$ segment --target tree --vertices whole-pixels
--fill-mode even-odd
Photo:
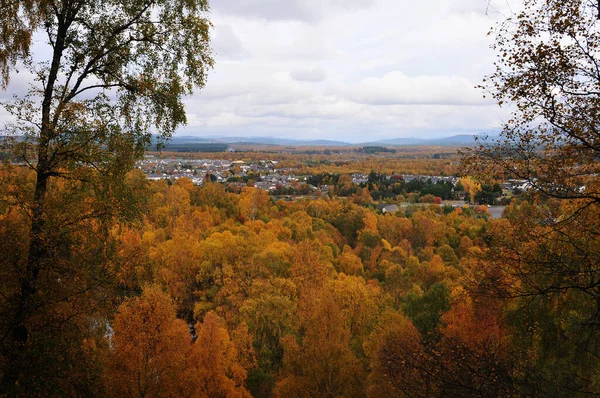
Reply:
[[[435,203],[435,196],[431,194],[426,194],[420,198],[420,202],[423,203]]]
[[[450,293],[446,284],[442,282],[437,282],[430,287],[425,293],[421,294],[420,289],[413,289],[407,296],[403,307],[403,311],[412,321],[417,329],[424,335],[428,334],[434,330],[438,324],[442,314],[450,309],[449,298]]]
[[[520,382],[525,395],[560,395],[569,391],[599,393],[594,380],[600,367],[599,357],[600,347],[597,343],[599,335],[600,299],[597,283],[600,275],[599,258],[600,238],[597,233],[599,215],[598,208],[591,206],[578,212],[578,217],[569,222],[556,225],[545,225],[548,208],[523,202],[509,206],[509,219],[492,222],[490,230],[490,249],[482,260],[472,264],[471,289],[480,294],[504,299],[516,349],[516,357],[520,363],[522,374],[528,376]],[[559,206],[565,210],[554,210],[561,214],[571,214],[578,204],[564,201]],[[528,355],[521,354],[528,351]]]
[[[501,139],[495,142],[485,143],[467,153],[466,163],[470,171],[488,174],[492,171],[505,177],[525,179],[537,190],[549,196],[560,198],[582,198],[595,203],[600,203],[600,188],[595,174],[599,172],[600,134],[597,122],[600,115],[600,75],[598,71],[600,36],[599,3],[585,0],[525,0],[521,11],[496,27],[492,32],[497,36],[494,48],[498,54],[495,73],[488,77],[485,86],[499,104],[513,103],[516,108],[511,118],[504,126]]]
[[[253,283],[251,295],[244,303],[240,309],[241,317],[248,325],[249,330],[252,334],[254,339],[254,346],[258,356],[259,366],[264,370],[271,372],[279,370],[282,364],[283,352],[280,339],[285,335],[294,333],[298,330],[297,309],[298,303],[297,286],[288,279],[273,278],[269,280],[257,280]]]
[[[110,395],[117,397],[166,397],[175,395],[182,396],[190,395],[190,383],[186,379],[187,361],[192,345],[188,327],[182,320],[176,319],[174,306],[170,298],[157,287],[146,287],[141,296],[124,302],[120,307],[113,323],[113,335],[111,339],[111,350],[107,363],[106,379]]]
[[[512,208],[514,216],[509,218],[516,231],[520,231],[525,241],[509,245],[515,253],[521,253],[521,243],[531,241],[532,234],[541,243],[543,239],[551,253],[583,255],[592,258],[593,246],[577,244],[576,240],[585,230],[590,232],[589,238],[593,240],[599,227],[597,215],[600,198],[598,172],[600,168],[600,134],[597,124],[600,108],[600,75],[597,68],[600,37],[599,3],[581,0],[559,1],[526,0],[520,12],[495,28],[497,57],[495,73],[488,78],[488,89],[500,105],[511,101],[516,107],[511,120],[505,124],[500,141],[485,143],[467,152],[463,164],[464,169],[485,178],[495,174],[504,177],[526,179],[531,187],[528,203]],[[549,278],[542,284],[531,280],[522,287],[530,293],[573,288],[584,291],[593,297],[598,295],[596,283],[564,283],[558,280],[573,275],[583,275],[584,269],[565,271],[564,267],[554,261],[558,267],[545,268],[556,278]],[[599,263],[594,259],[585,272],[594,281],[598,280]],[[523,219],[516,214],[530,218],[526,223],[519,224]],[[558,199],[564,203],[552,202],[550,198]]]
[[[509,346],[499,318],[499,305],[485,298],[481,303],[474,302],[461,287],[452,292],[452,308],[442,316],[442,321],[435,331],[435,339],[430,336],[421,336],[413,324],[406,318],[397,313],[389,313],[384,316],[380,325],[365,342],[365,349],[370,358],[371,372],[368,379],[368,396],[378,397],[388,395],[392,396],[425,397],[437,396],[462,397],[505,397],[514,396],[510,363],[506,358]]]
[[[301,346],[291,334],[280,339],[284,350],[283,365],[281,372],[282,378],[277,384],[275,390],[276,396],[287,397],[360,397],[364,395],[362,390],[363,376],[363,370],[358,360],[350,349],[350,330],[344,319],[344,314],[331,295],[321,293],[320,297],[314,297],[308,308],[303,308],[302,325],[305,331]]]
[[[389,396],[393,397],[414,396],[429,396],[433,390],[425,381],[416,365],[424,359],[424,353],[420,343],[420,334],[408,319],[397,313],[387,313],[379,326],[365,343],[365,350],[370,359],[370,366],[371,372],[368,377],[367,396],[372,397]]]
[[[242,221],[254,220],[265,214],[267,211],[267,206],[269,202],[268,194],[264,191],[253,187],[245,187],[240,195],[239,203],[240,213]]]
[[[248,371],[240,364],[240,354],[238,349],[232,341],[223,320],[213,312],[209,312],[202,323],[198,328],[198,338],[192,350],[191,358],[193,369],[193,376],[194,396],[205,397],[217,397],[248,398],[252,396],[244,387]]]
[[[0,69],[4,89],[17,67],[29,70],[35,78],[33,87],[26,96],[4,105],[17,121],[8,126],[3,144],[35,173],[34,190],[24,196],[23,208],[30,213],[28,256],[19,270],[19,286],[9,300],[10,320],[2,334],[6,363],[16,371],[4,372],[3,383],[12,387],[24,376],[19,369],[33,330],[28,321],[39,308],[41,278],[46,278],[54,260],[50,249],[59,237],[52,229],[48,193],[53,181],[61,178],[80,183],[70,190],[76,191],[86,184],[98,200],[97,205],[64,222],[68,225],[81,225],[82,221],[103,216],[107,219],[119,212],[123,177],[150,142],[152,126],[166,139],[185,119],[183,96],[204,85],[207,70],[213,63],[208,45],[210,24],[205,16],[208,6],[206,0],[160,0],[123,2],[111,0],[32,0],[22,1],[0,0],[3,17],[0,24]],[[41,59],[29,52],[34,35],[46,37],[49,59]]]
[[[486,87],[499,104],[512,103],[515,108],[498,141],[486,142],[466,152],[463,166],[466,172],[478,176],[482,182],[491,182],[493,177],[524,179],[531,186],[525,201],[510,205],[507,220],[493,222],[490,235],[490,251],[473,277],[473,287],[476,292],[512,300],[507,312],[511,323],[515,343],[529,349],[529,363],[518,356],[521,375],[519,382],[524,395],[598,394],[597,382],[599,348],[596,343],[600,332],[600,264],[598,260],[600,213],[600,131],[598,127],[600,112],[600,76],[598,72],[600,41],[600,3],[586,0],[525,0],[519,12],[495,28],[497,59],[495,72],[487,78]]]
[[[452,292],[452,308],[441,317],[440,338],[433,346],[430,352],[432,362],[429,367],[423,366],[421,371],[428,373],[440,390],[440,396],[483,397],[509,397],[514,395],[514,387],[511,378],[513,370],[507,356],[509,344],[501,321],[498,301],[484,298],[479,302],[473,300],[461,286]]]
[[[32,394],[47,395],[49,390],[64,396],[87,395],[96,390],[91,384],[81,383],[80,378],[98,379],[95,366],[85,366],[86,362],[95,360],[86,357],[83,340],[92,341],[102,335],[105,323],[101,320],[114,310],[112,301],[115,284],[120,278],[119,274],[128,259],[119,255],[117,248],[118,232],[110,229],[107,220],[86,217],[106,205],[95,193],[92,185],[57,178],[50,183],[46,199],[47,213],[47,258],[40,271],[36,286],[40,294],[36,294],[29,304],[33,309],[27,319],[27,345],[17,345],[12,338],[21,297],[21,289],[28,258],[31,214],[15,200],[34,190],[35,174],[23,168],[10,171],[0,183],[7,188],[5,197],[0,200],[4,209],[0,218],[0,272],[2,281],[0,285],[0,377],[4,380],[20,379],[18,383],[8,382],[2,390],[13,396],[25,391]],[[136,192],[136,180],[127,178],[124,185],[134,198],[144,191]],[[127,199],[121,203],[128,208],[138,201]]]
[[[189,322],[193,322],[195,292],[199,287],[199,283],[195,283],[201,264],[202,256],[199,243],[191,237],[187,236],[177,235],[172,239],[157,244],[151,252],[150,257],[154,265],[155,270],[154,281],[164,287],[164,288],[173,299],[177,308],[177,312],[179,316]]]

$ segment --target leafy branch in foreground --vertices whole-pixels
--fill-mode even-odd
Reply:
[[[9,264],[14,270],[15,284],[3,294],[2,305],[7,322],[2,322],[3,384],[6,390],[27,388],[27,384],[44,382],[33,378],[27,366],[32,339],[44,332],[30,323],[37,313],[51,310],[44,297],[53,289],[46,281],[52,276],[55,264],[79,270],[83,266],[66,254],[72,246],[68,235],[95,219],[107,230],[115,216],[129,218],[137,213],[127,203],[126,174],[150,143],[152,128],[166,139],[186,120],[183,98],[204,85],[207,71],[213,64],[209,43],[210,23],[207,18],[208,5],[206,0],[137,0],[124,2],[112,0],[30,0],[24,1],[0,0],[3,17],[0,23],[0,70],[4,89],[16,69],[26,69],[34,79],[28,94],[4,105],[17,121],[7,126],[2,144],[17,159],[31,168],[35,179],[33,191],[19,197],[24,201],[21,222],[27,222],[28,246],[17,264]],[[65,179],[64,199],[59,206],[50,198],[57,179]],[[30,53],[33,40],[42,37],[48,59]],[[87,191],[91,196],[87,206],[70,206],[68,199],[79,200],[76,191]],[[61,218],[69,228],[57,228],[56,220]],[[67,213],[77,207],[78,213]],[[51,249],[63,245],[63,250]]]
[[[509,103],[515,106],[511,119],[505,124],[500,139],[465,150],[462,165],[464,172],[486,179],[492,176],[527,180],[530,189],[526,201],[516,202],[507,208],[506,219],[493,223],[489,232],[490,249],[474,271],[471,287],[474,292],[503,299],[514,338],[515,360],[522,373],[516,380],[517,390],[524,396],[597,394],[597,369],[599,365],[600,349],[597,343],[600,330],[600,244],[598,232],[600,228],[600,94],[600,3],[583,0],[525,0],[521,11],[497,26],[492,33],[496,35],[494,48],[498,54],[495,72],[485,81],[485,87],[501,106]]]

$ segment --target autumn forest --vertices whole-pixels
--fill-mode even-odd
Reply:
[[[586,0],[520,0],[520,11],[491,29],[497,55],[493,73],[485,78],[480,89],[513,112],[498,138],[482,137],[469,147],[318,146],[307,147],[242,145],[227,153],[168,152],[160,149],[186,120],[185,98],[208,85],[208,70],[220,68],[212,55],[209,4],[204,0],[24,0],[0,0],[0,83],[5,90],[21,69],[35,77],[27,94],[2,103],[8,115],[0,139],[0,397],[579,397],[600,395],[600,77],[600,5]],[[34,54],[34,38],[42,36],[50,51]],[[503,205],[501,213],[490,214],[496,205]]]

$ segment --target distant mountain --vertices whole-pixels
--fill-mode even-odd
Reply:
[[[407,138],[385,139],[379,140],[373,143],[376,144],[391,145],[400,146],[423,145],[427,145],[428,140],[410,137],[405,137]]]
[[[214,136],[203,137],[191,136],[177,136],[175,135],[167,146],[167,148],[171,145],[179,145],[205,143],[241,145],[255,144],[262,145],[273,145],[314,146],[341,146],[352,145],[346,142],[329,140],[301,140],[284,138],[262,137],[236,137]]]
[[[174,135],[171,140],[172,143],[182,144],[191,143],[213,143],[217,142],[217,141],[213,139],[200,137],[190,136],[180,136]]]
[[[324,146],[349,146],[353,144],[351,144],[346,142],[320,139],[322,140],[302,141],[298,141],[297,145],[305,145]]]
[[[435,138],[429,139],[409,137],[407,138],[387,139],[376,141],[377,144],[400,146],[419,146],[423,145],[440,146],[465,146],[475,144],[475,138],[479,135],[463,134],[453,136],[441,138]]]
[[[474,144],[476,135],[466,134],[460,134],[452,136],[432,139],[411,137],[384,139],[372,142],[367,142],[356,144],[351,144],[347,142],[341,141],[321,139],[309,140],[304,140],[287,138],[265,137],[237,137],[215,136],[178,136],[176,134],[166,146],[166,150],[178,148],[178,150],[187,146],[193,147],[213,144],[217,145],[253,145],[292,146],[369,146],[379,146],[466,146]],[[493,140],[496,134],[489,134]],[[481,133],[480,137],[486,136]]]
[[[461,135],[456,135],[448,137],[436,139],[432,139],[429,145],[450,146],[467,146],[472,145],[476,143],[476,135],[464,134],[459,134]]]

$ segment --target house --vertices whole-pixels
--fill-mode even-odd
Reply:
[[[382,212],[383,213],[396,213],[399,209],[399,207],[395,204],[391,204],[393,205],[382,205],[378,206]]]

